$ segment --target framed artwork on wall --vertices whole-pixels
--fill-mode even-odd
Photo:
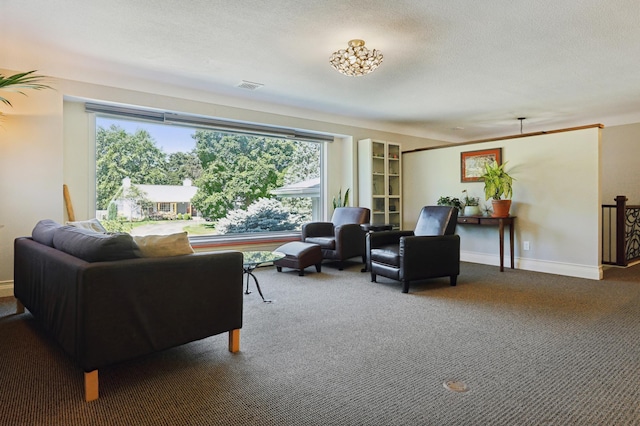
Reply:
[[[499,166],[502,163],[502,148],[490,149],[473,151],[461,152],[461,182],[471,182],[482,181],[481,177],[484,172],[485,164],[490,163],[497,162]]]

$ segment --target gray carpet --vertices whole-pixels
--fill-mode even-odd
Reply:
[[[271,304],[263,303],[256,291],[246,296],[240,354],[231,354],[226,350],[226,333],[143,358],[115,365],[100,371],[100,399],[89,404],[83,401],[82,373],[64,353],[43,334],[31,314],[13,315],[14,298],[0,299],[0,396],[2,425],[228,425],[639,425],[640,413],[640,267],[609,270],[603,282],[506,269],[502,274],[497,267],[464,263],[457,287],[449,287],[447,279],[428,280],[412,286],[411,294],[401,294],[400,284],[383,278],[376,284],[354,264],[341,272],[327,263],[319,275],[311,267],[304,278],[292,271],[277,273],[273,267],[256,270],[265,296],[274,300]],[[444,381],[462,381],[469,387],[467,392],[454,392],[443,387]]]

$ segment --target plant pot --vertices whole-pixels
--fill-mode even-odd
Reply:
[[[493,210],[492,217],[508,217],[512,199],[502,199],[500,200],[492,200],[492,206]]]
[[[479,206],[465,206],[464,209],[463,215],[466,216],[476,216],[481,214],[481,212]]]

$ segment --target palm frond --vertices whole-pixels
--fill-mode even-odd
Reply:
[[[44,76],[32,74],[36,71],[34,70],[26,72],[20,73],[9,76],[0,75],[0,90],[7,90],[16,92],[26,96],[26,94],[20,89],[31,89],[36,90],[51,89],[51,87],[43,83]],[[12,105],[9,100],[3,97],[0,97],[0,102],[12,107]]]

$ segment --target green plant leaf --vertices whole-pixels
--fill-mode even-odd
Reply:
[[[342,190],[340,189],[337,195],[332,198],[332,204],[334,209],[338,208],[339,207],[343,207],[348,206],[349,202],[349,196],[350,188],[349,188],[345,191],[344,198],[342,196]]]
[[[45,77],[33,74],[35,70],[20,73],[9,76],[0,75],[0,90],[8,90],[16,92],[26,96],[26,95],[21,89],[30,89],[37,90],[50,89],[52,88],[41,81],[46,78]],[[4,103],[5,105],[12,106],[9,100],[3,97],[0,97],[0,102]]]

